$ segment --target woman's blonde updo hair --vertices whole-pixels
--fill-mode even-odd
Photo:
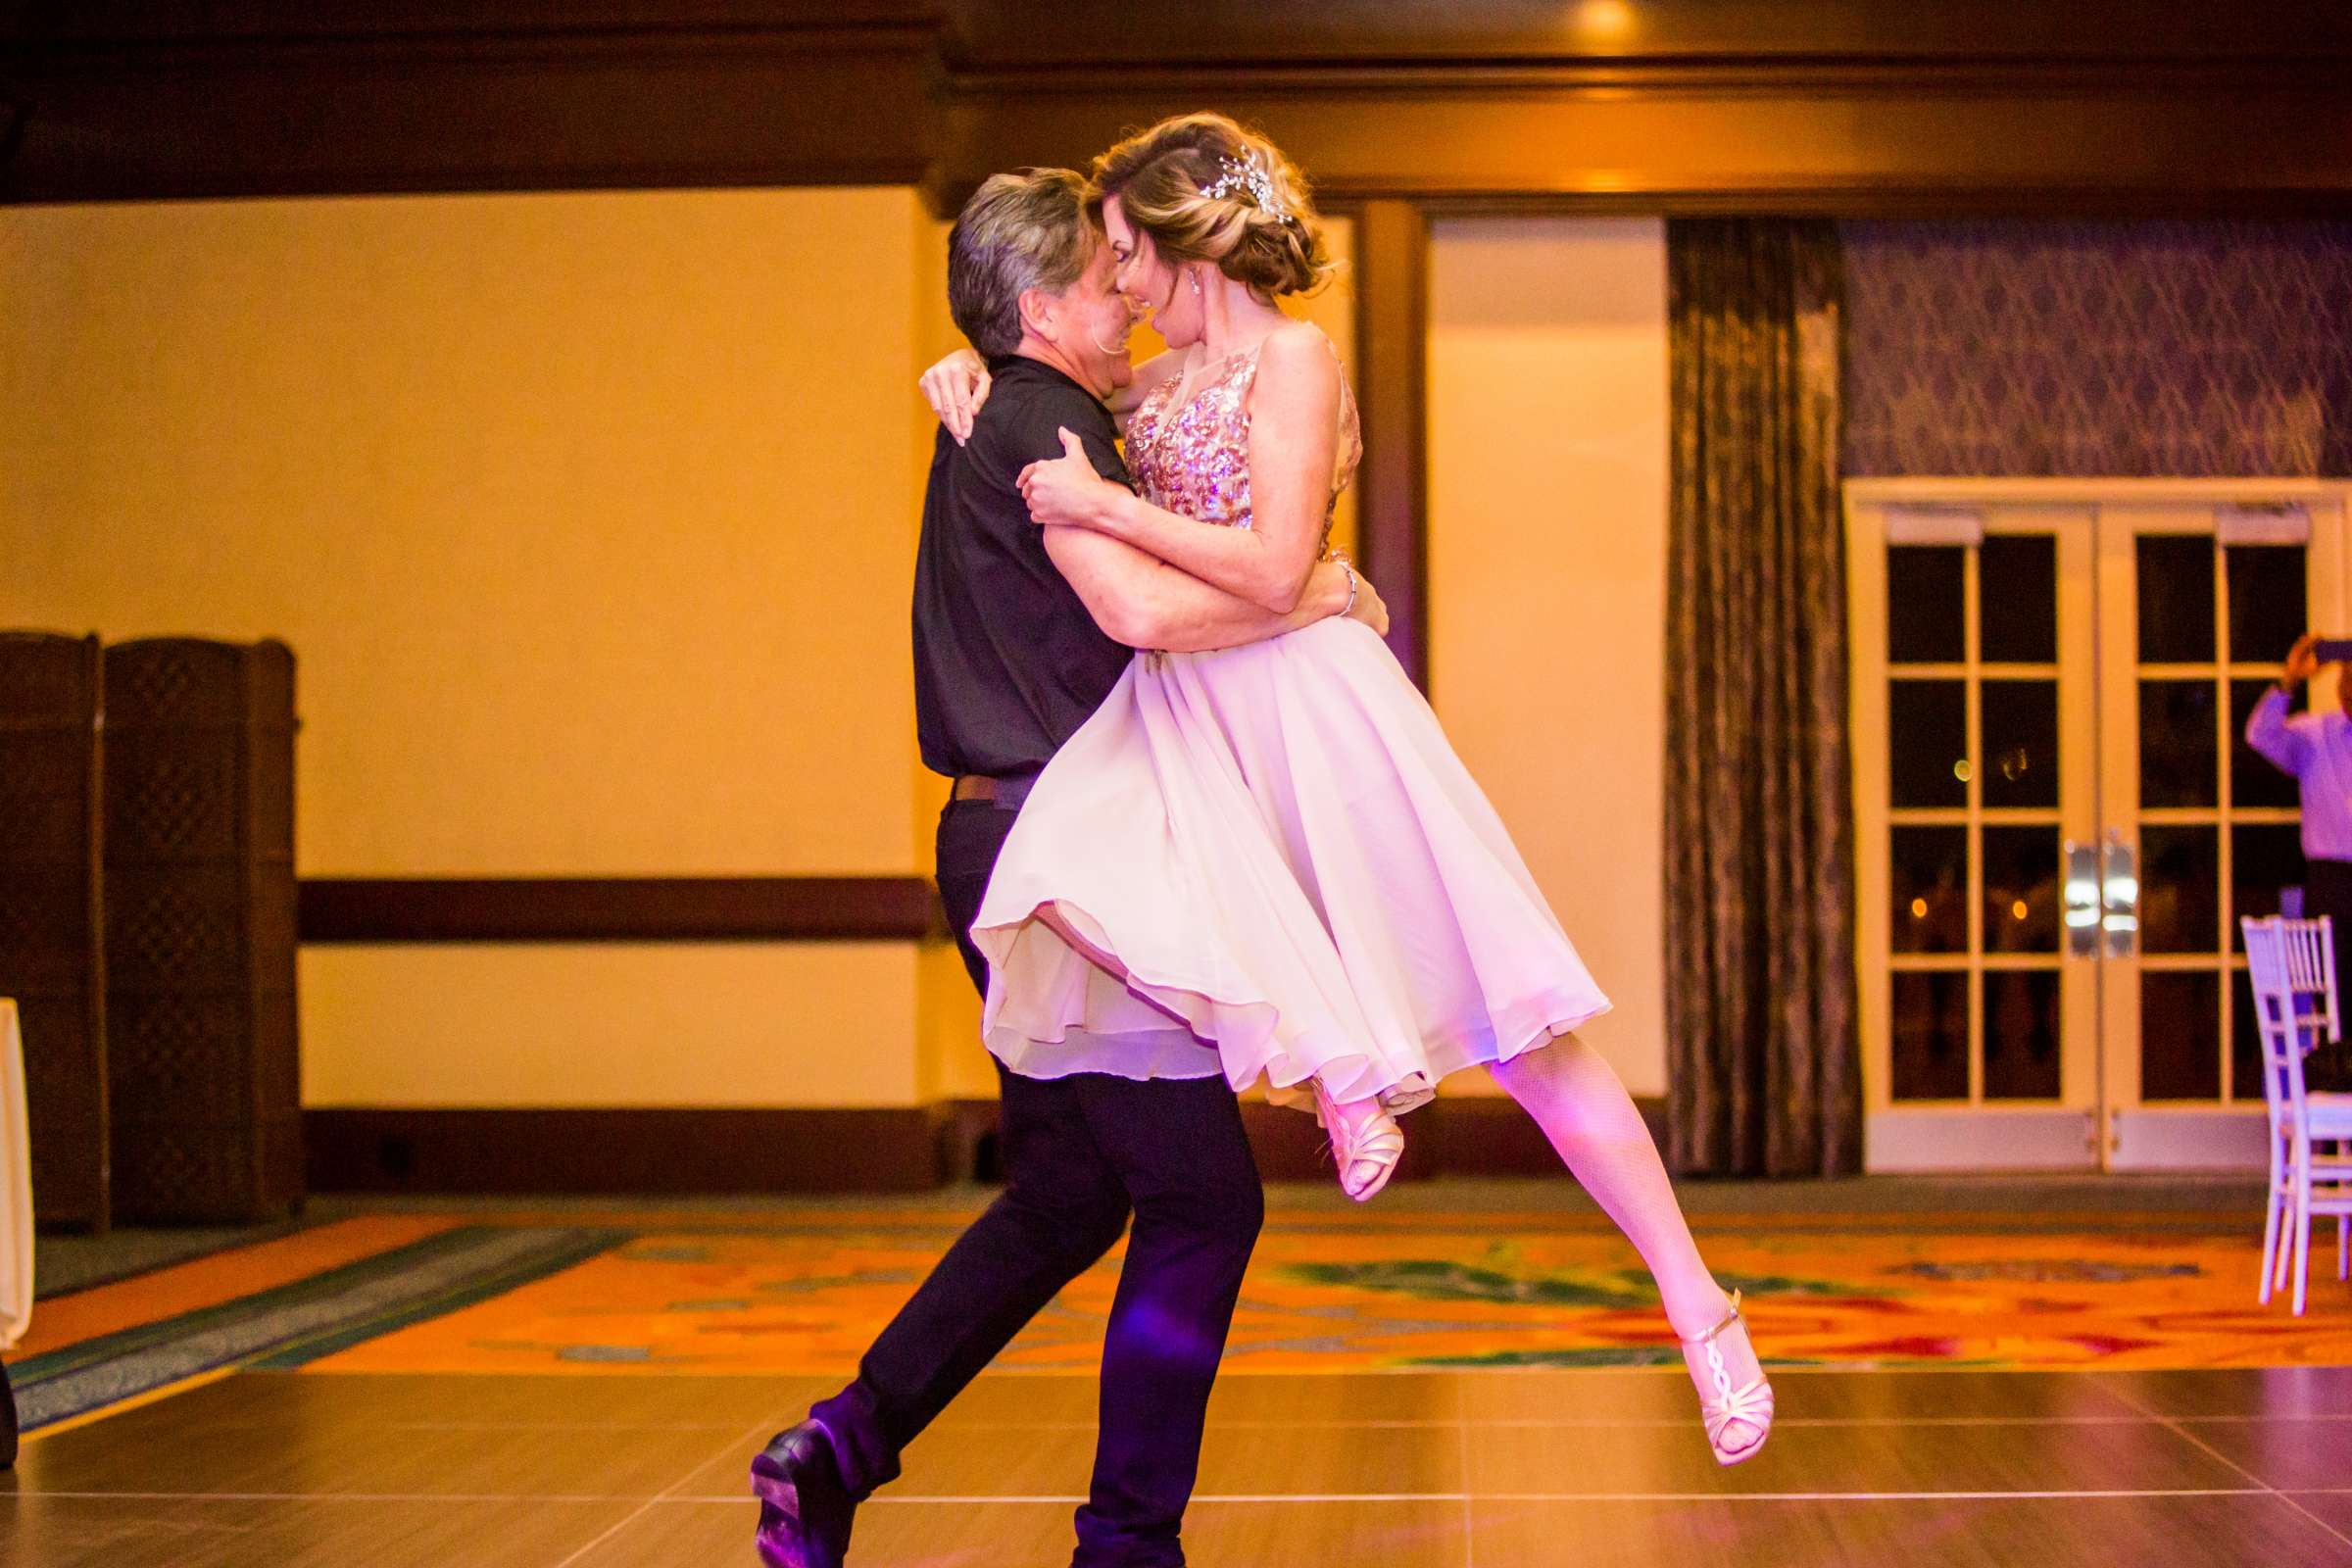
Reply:
[[[1093,210],[1116,195],[1128,223],[1150,236],[1161,257],[1173,263],[1205,260],[1263,299],[1312,291],[1335,272],[1304,175],[1270,141],[1221,115],[1202,113],[1172,118],[1123,140],[1095,160],[1091,172]]]

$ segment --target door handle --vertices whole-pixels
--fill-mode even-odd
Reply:
[[[2128,957],[2134,952],[2138,927],[2137,908],[2140,892],[2135,852],[2119,829],[2110,829],[2105,837],[2101,882],[2101,926],[2106,935],[2105,952],[2111,957]]]
[[[2098,954],[2101,919],[2101,876],[2100,854],[2097,846],[2069,840],[2064,842],[2064,912],[2069,956],[2081,957],[2094,956]]]

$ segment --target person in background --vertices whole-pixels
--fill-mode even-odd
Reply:
[[[2317,633],[2303,635],[2288,652],[2283,677],[2254,706],[2244,737],[2252,749],[2298,782],[2301,807],[2301,843],[2307,862],[2303,913],[2306,918],[2331,917],[2339,989],[2352,974],[2346,967],[2347,927],[2352,925],[2352,678],[2339,678],[2336,707],[2290,714],[2294,693],[2322,669]],[[2313,1087],[2342,1088],[2352,1079],[2341,1050],[2323,1050],[2312,1056],[2305,1069]]]

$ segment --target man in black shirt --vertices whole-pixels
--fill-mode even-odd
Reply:
[[[1104,1343],[1097,1462],[1089,1501],[1078,1510],[1074,1568],[1167,1568],[1184,1562],[1178,1528],[1197,1471],[1205,1404],[1263,1211],[1259,1180],[1214,1051],[1202,1049],[1200,1077],[1140,1081],[1090,1072],[1045,1081],[999,1070],[1005,1186],[869,1348],[855,1382],[771,1442],[753,1464],[762,1557],[779,1568],[833,1568],[845,1558],[855,1505],[899,1473],[901,1450],[1061,1287],[1100,1258],[1135,1221]],[[1062,457],[1061,428],[1074,432],[1102,475],[1129,483],[1104,399],[1128,380],[1129,305],[1112,287],[1112,256],[1085,212],[1083,182],[1069,171],[1033,171],[991,178],[962,211],[950,243],[950,300],[958,327],[988,359],[993,386],[964,445],[940,431],[928,481],[913,599],[918,733],[924,764],[956,781],[937,835],[937,878],[950,924],[974,983],[985,990],[986,966],[967,933],[1030,782],[1109,693],[1136,647],[1190,651],[1250,644],[1350,611],[1379,625],[1386,612],[1333,564],[1318,567],[1295,612],[1277,616],[1096,531],[1033,525],[1016,484],[1029,463]]]

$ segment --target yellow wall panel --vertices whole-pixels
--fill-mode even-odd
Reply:
[[[943,787],[913,751],[906,608],[930,426],[911,394],[914,371],[956,340],[943,304],[944,230],[906,189],[348,199],[0,210],[0,399],[39,416],[0,422],[0,624],[287,638],[302,661],[300,866],[306,875],[922,873]],[[1660,1084],[1657,844],[1665,421],[1662,237],[1655,223],[1443,223],[1433,293],[1433,649],[1440,710],[1622,1011],[1592,1031],[1639,1091]],[[317,1104],[895,1104],[994,1091],[969,984],[946,948],[885,945],[318,949],[303,956],[306,1098]],[[1346,280],[1305,308],[1352,355],[1352,291]]]
[[[0,210],[0,403],[21,415],[0,422],[0,625],[288,639],[300,662],[299,866],[306,875],[905,874],[928,869],[929,808],[916,799],[906,611],[922,473],[910,451],[922,210],[909,189],[483,196],[134,205]],[[870,946],[316,949],[303,956],[307,1100],[335,1104],[912,1104],[923,1073],[915,944]]]
[[[918,1075],[924,1100],[995,1098],[998,1091],[994,1061],[980,1041],[981,1003],[956,951],[949,942],[926,944],[917,965]],[[917,273],[913,292],[917,367],[924,367],[966,344],[949,313],[946,289],[946,258],[951,222],[923,217],[916,227]],[[919,862],[928,872],[935,862],[934,840],[938,818],[949,792],[949,783],[921,766],[918,756],[913,762],[914,826]],[[917,396],[911,400],[915,472],[927,475],[939,426]]]
[[[134,634],[283,635],[301,658],[300,866],[306,874],[906,872],[914,868],[905,774],[912,736],[906,598],[920,476],[907,463],[916,198],[907,190],[549,195],[109,206],[0,211],[0,393],[39,417],[0,420],[0,622]]]
[[[1430,603],[1433,701],[1460,754],[1494,802],[1547,897],[1617,1009],[1584,1031],[1639,1095],[1664,1089],[1661,869],[1668,399],[1663,223],[1647,219],[1441,221],[1434,232],[1430,350]]]
[[[906,943],[845,944],[577,945],[305,948],[300,964],[307,1104],[324,1106],[903,1106],[920,1103],[913,1052],[917,949]]]

